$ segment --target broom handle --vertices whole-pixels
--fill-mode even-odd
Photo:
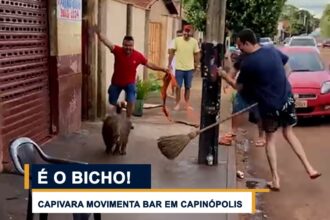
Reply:
[[[199,134],[203,132],[220,124],[221,123],[222,123],[230,119],[247,111],[251,109],[256,106],[257,106],[257,103],[255,103],[251,105],[229,116],[224,119],[221,120],[206,127],[196,132]]]

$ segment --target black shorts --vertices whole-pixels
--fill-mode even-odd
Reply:
[[[287,102],[285,104],[281,110],[278,110],[274,112],[270,112],[262,115],[262,124],[263,130],[267,133],[271,133],[276,132],[279,127],[284,127],[293,126],[297,124],[297,119],[295,105],[295,101],[292,95],[290,95]]]

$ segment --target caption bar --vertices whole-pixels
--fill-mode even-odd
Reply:
[[[31,165],[30,172],[31,178],[31,188],[34,189],[109,189],[114,188],[137,189],[145,189],[151,188],[151,165],[106,165],[102,164],[84,165],[49,165],[51,164],[41,165],[37,164],[35,165]]]
[[[253,192],[39,192],[37,191],[33,193],[33,212],[36,213],[253,213]]]

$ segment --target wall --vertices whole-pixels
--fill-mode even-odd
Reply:
[[[126,13],[127,9],[126,4],[111,0],[105,1],[100,1],[101,17],[106,19],[101,19],[101,29],[102,33],[106,34],[107,38],[112,42],[117,45],[121,46],[123,37],[126,35]],[[114,70],[114,57],[110,50],[103,45],[99,48],[102,50],[102,58],[101,60],[103,64],[101,69],[106,75],[106,84],[102,92],[106,93],[106,102],[108,99],[108,95],[107,91],[110,84],[111,80]]]
[[[150,21],[152,22],[156,22],[161,23],[161,37],[160,41],[161,47],[160,54],[161,52],[160,58],[161,56],[160,61],[161,59],[160,65],[165,66],[167,66],[168,62],[168,45],[171,40],[175,37],[176,31],[180,28],[180,24],[179,19],[172,15],[170,15],[163,1],[157,1],[152,5],[150,13]]]
[[[51,55],[50,59],[51,93],[52,106],[53,110],[52,117],[53,122],[52,126],[53,132],[61,134],[67,134],[79,130],[81,126],[81,86],[82,82],[81,69],[81,26],[82,0],[71,0],[67,1],[54,1],[50,6],[50,11]]]
[[[168,13],[168,11],[163,1],[162,0],[158,0],[151,6],[150,11],[150,21],[155,22],[162,22],[162,15],[167,15]]]
[[[160,58],[160,65],[162,66],[166,66],[167,64],[166,60],[167,58],[167,52],[166,54],[167,46],[167,30],[168,24],[167,17],[168,11],[166,7],[163,2],[164,1],[157,1],[151,6],[150,11],[150,22],[156,22],[161,23],[161,38],[159,39],[161,47],[159,53],[161,53]]]

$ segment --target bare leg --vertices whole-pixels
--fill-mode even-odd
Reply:
[[[242,125],[243,120],[244,122],[244,114],[240,114],[242,115],[238,115],[232,118],[232,132],[233,134],[237,134],[238,129],[240,125]]]
[[[132,114],[134,110],[134,107],[135,103],[131,102],[127,102],[127,110],[126,114],[128,119],[130,119]]]
[[[171,84],[171,95],[174,96],[175,95],[176,87],[172,82]]]
[[[302,145],[301,143],[295,134],[294,134],[292,126],[287,127],[283,128],[283,136],[290,145],[293,150],[302,163],[307,173],[311,176],[318,174],[318,173],[312,166],[308,160]]]
[[[262,128],[262,123],[260,122],[262,121],[258,122],[257,126],[258,124],[258,135],[260,139],[264,139],[265,137],[265,133]]]
[[[174,109],[175,110],[179,110],[180,106],[181,94],[181,88],[180,87],[176,87],[176,105]]]
[[[280,188],[280,180],[277,168],[277,164],[276,145],[275,147],[276,140],[275,142],[276,136],[276,132],[272,133],[266,133],[266,154],[267,158],[270,168],[272,176],[272,179],[271,186],[276,188]]]
[[[192,110],[192,108],[189,101],[190,99],[190,89],[188,88],[186,88],[185,91],[184,97],[185,95],[186,109],[188,110]]]
[[[190,89],[188,88],[185,89],[185,95],[184,93],[185,97],[185,100],[188,104],[190,97]]]
[[[258,130],[258,139],[256,141],[256,146],[259,147],[263,147],[265,144],[265,133],[262,128],[262,124],[260,120],[257,124]]]

